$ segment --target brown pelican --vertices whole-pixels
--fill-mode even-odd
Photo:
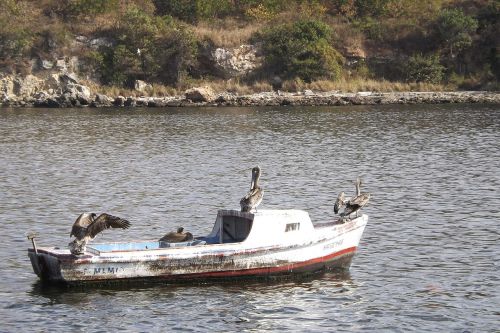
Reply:
[[[344,192],[340,193],[336,201],[334,207],[334,211],[336,215],[341,207],[345,206],[345,211],[341,214],[344,216],[348,216],[356,211],[356,217],[359,210],[367,204],[370,198],[370,193],[361,193],[360,187],[361,185],[361,181],[358,177],[355,183],[356,187],[356,193],[354,197],[350,198],[346,198]]]
[[[184,242],[188,241],[193,240],[193,236],[191,233],[187,232],[183,232],[184,228],[183,227],[179,227],[176,232],[169,232],[158,241],[162,241],[171,243]]]
[[[259,178],[260,180],[261,170],[259,166],[257,166],[252,169],[252,177],[250,191],[240,200],[241,212],[249,212],[253,209],[256,209],[261,202],[263,198],[264,191],[258,184]]]
[[[119,228],[126,229],[130,227],[130,222],[121,218],[104,213],[98,216],[94,213],[82,213],[73,224],[70,236],[75,236],[75,239],[69,243],[70,251],[71,253],[76,255],[83,254],[85,251],[87,243],[91,240],[95,238],[95,236],[104,230],[110,228]]]

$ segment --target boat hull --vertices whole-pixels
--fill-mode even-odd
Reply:
[[[194,282],[214,280],[287,278],[291,276],[312,274],[325,271],[348,269],[356,251],[368,218],[366,215],[340,225],[327,225],[317,228],[314,238],[301,242],[271,246],[245,247],[244,243],[202,245],[194,247],[184,247],[143,251],[122,251],[97,255],[74,256],[66,250],[60,250],[40,248],[37,253],[31,248],[28,253],[35,272],[43,281],[51,283],[79,284],[86,283],[113,283],[143,281]]]

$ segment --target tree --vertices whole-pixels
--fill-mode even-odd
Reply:
[[[335,50],[331,44],[332,31],[329,26],[322,22],[314,20],[302,20],[294,23],[284,24],[266,29],[260,36],[263,42],[263,49],[267,66],[278,75],[290,78],[297,77],[307,82],[320,78],[336,79],[340,76],[342,69],[343,58],[337,50]]]
[[[436,84],[441,82],[443,78],[445,68],[440,64],[439,60],[439,56],[435,55],[431,56],[425,56],[418,54],[409,58],[406,64],[405,69],[406,81],[411,82],[423,82],[434,83]]]
[[[463,50],[472,44],[472,35],[478,27],[478,21],[472,17],[467,15],[461,9],[445,9],[440,14],[437,20],[437,27],[438,35],[449,51],[450,58],[453,58]]]

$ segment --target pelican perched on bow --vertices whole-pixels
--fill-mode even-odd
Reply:
[[[252,177],[250,191],[240,200],[241,212],[249,212],[253,209],[256,209],[261,202],[263,198],[264,191],[258,184],[261,174],[261,170],[259,166],[257,166],[252,169]]]
[[[84,253],[88,242],[96,237],[97,234],[108,228],[119,228],[126,229],[130,227],[130,222],[124,219],[104,213],[98,216],[94,213],[82,213],[73,224],[70,236],[75,236],[75,239],[69,243],[70,251],[73,254],[78,255]]]
[[[341,214],[344,216],[348,216],[356,211],[356,217],[358,211],[367,204],[370,198],[370,193],[361,193],[360,187],[361,185],[361,181],[358,177],[355,183],[356,189],[356,193],[354,197],[350,198],[346,198],[344,192],[340,193],[334,205],[334,211],[336,215],[341,207],[345,206],[345,211]]]

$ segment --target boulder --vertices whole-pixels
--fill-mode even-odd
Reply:
[[[101,37],[99,38],[95,38],[91,40],[90,39],[89,46],[90,47],[94,49],[98,49],[101,47],[109,47],[113,46],[114,43],[112,39],[105,37]]]
[[[136,80],[134,83],[134,88],[136,91],[143,92],[147,90],[148,89],[152,89],[152,85],[147,83],[147,82],[140,80]]]
[[[54,63],[52,61],[40,59],[40,68],[46,70],[52,69],[54,67]]]
[[[86,98],[90,98],[91,94],[90,89],[86,86],[80,84],[76,84],[72,83],[71,84],[67,84],[64,91],[66,93],[68,93],[73,96],[81,96]]]
[[[126,100],[125,97],[121,96],[117,96],[114,101],[113,104],[115,106],[124,106],[125,100]]]
[[[113,104],[113,100],[109,97],[106,95],[97,93],[94,100],[91,104],[91,106],[96,107],[101,107],[110,106]]]
[[[129,98],[128,96],[126,100],[125,100],[123,105],[126,107],[135,107],[137,103],[135,98],[130,96]]]
[[[204,102],[209,102],[209,103],[214,101],[216,97],[213,91],[210,87],[207,86],[203,87],[198,87],[189,89],[185,91],[185,99],[190,100],[195,103]]]

